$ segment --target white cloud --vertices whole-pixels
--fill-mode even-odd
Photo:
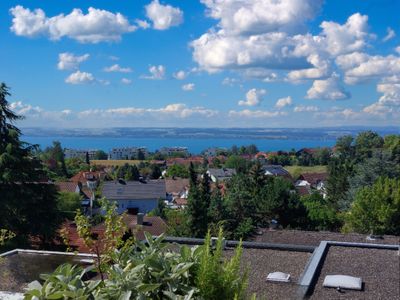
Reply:
[[[287,114],[285,112],[277,111],[265,111],[259,110],[253,111],[246,109],[241,111],[236,111],[232,110],[228,113],[230,117],[237,117],[256,118],[268,118],[282,116]]]
[[[59,56],[59,60],[57,66],[58,70],[75,70],[79,68],[80,64],[88,59],[89,59],[90,55],[89,54],[85,54],[81,56],[75,56],[75,55],[71,53],[66,52],[64,53],[60,53]]]
[[[378,56],[368,56],[368,55],[364,57],[364,59],[359,61],[359,63],[353,66],[345,71],[345,82],[349,84],[353,84],[362,82],[370,79],[379,78],[385,77],[393,75],[400,75],[400,57],[392,55],[384,56],[376,55]]]
[[[223,85],[233,86],[235,84],[239,82],[239,80],[237,78],[225,77],[222,82]]]
[[[301,105],[294,107],[294,112],[318,112],[319,110],[319,108],[315,106],[306,106]]]
[[[179,8],[168,5],[164,5],[160,4],[158,0],[154,0],[145,7],[146,12],[146,16],[152,21],[153,28],[159,30],[165,30],[173,26],[179,26],[183,21],[183,12]]]
[[[137,27],[130,24],[127,18],[119,13],[114,13],[107,11],[90,7],[85,15],[81,9],[74,9],[68,15],[60,14],[49,18],[42,9],[36,9],[32,11],[21,6],[17,5],[9,10],[13,16],[11,31],[20,36],[30,37],[43,36],[50,38],[52,40],[58,40],[64,37],[68,37],[83,43],[92,43],[118,41],[121,40],[121,36],[126,33],[133,32]]]
[[[288,97],[278,99],[275,105],[276,108],[281,109],[287,106],[293,105],[292,104],[292,99],[289,95]]]
[[[322,80],[315,80],[311,88],[307,92],[306,98],[309,99],[334,100],[342,100],[350,98],[350,93],[346,91],[339,83],[339,78],[335,75],[334,75],[328,79]]]
[[[322,4],[323,0],[308,0],[304,1],[282,0],[238,0],[234,1],[228,0],[200,0],[207,7],[209,16],[220,21],[218,26],[229,34],[258,34],[266,32],[280,31],[291,32],[296,32],[302,29],[305,22],[313,18],[319,10]]]
[[[190,83],[182,85],[182,90],[187,91],[193,91],[195,88],[195,84],[193,83]]]
[[[287,76],[287,80],[293,82],[298,82],[305,79],[320,79],[328,76],[330,70],[330,66],[328,60],[323,59],[317,54],[312,54],[306,59],[315,67],[306,69],[296,70],[290,71]]]
[[[396,36],[396,34],[394,30],[392,28],[388,27],[387,30],[387,35],[381,40],[384,42],[388,41],[392,39]]]
[[[94,82],[95,80],[94,76],[90,73],[86,72],[82,72],[78,70],[78,71],[75,72],[69,75],[65,80],[66,83],[73,84],[84,84]]]
[[[326,37],[326,50],[333,55],[338,55],[352,52],[357,51],[361,49],[366,46],[366,40],[369,36],[368,31],[368,16],[355,13],[347,19],[345,24],[341,25],[335,22],[331,22],[323,21],[320,27],[323,29],[322,35]]]
[[[399,46],[395,48],[395,50],[399,55],[400,53],[400,46]]]
[[[254,89],[250,89],[246,94],[246,100],[240,100],[238,103],[238,105],[243,106],[254,106],[258,105],[262,102],[263,98],[263,97],[266,93],[266,90],[264,89],[258,89],[252,88]]]
[[[144,79],[157,80],[161,80],[165,78],[166,69],[165,66],[161,65],[156,66],[154,65],[149,67],[149,71],[150,75],[143,75],[140,77]]]
[[[179,71],[173,74],[173,77],[176,79],[181,80],[185,79],[188,75],[188,72],[186,72],[182,70]]]
[[[128,67],[122,67],[118,64],[115,64],[109,67],[104,68],[104,71],[107,72],[113,72],[128,73],[132,72],[132,69]]]
[[[277,80],[278,76],[277,74],[271,71],[264,68],[254,67],[250,67],[252,68],[247,68],[243,71],[241,73],[245,78],[252,79],[258,79],[264,82],[273,82]]]
[[[143,29],[147,29],[151,27],[150,23],[145,20],[136,19],[138,20],[135,21],[138,26]]]
[[[127,78],[122,78],[121,81],[121,83],[128,85],[132,83],[132,80]]]
[[[316,112],[315,115],[320,117],[334,119],[339,120],[344,118],[345,119],[352,119],[360,117],[360,113],[348,108],[342,109],[344,108],[335,108],[335,107],[327,111],[321,112]]]

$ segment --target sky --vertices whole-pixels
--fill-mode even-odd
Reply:
[[[26,118],[18,124],[23,127],[70,128],[140,127],[311,127],[358,125],[375,126],[400,126],[400,1],[396,0],[128,0],[56,0],[27,1],[2,0],[0,4],[0,81],[10,86],[12,95],[9,99],[12,109]]]

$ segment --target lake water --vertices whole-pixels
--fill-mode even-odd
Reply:
[[[107,152],[112,148],[116,147],[145,146],[150,151],[154,151],[163,147],[182,146],[188,148],[190,153],[197,154],[210,147],[214,147],[229,148],[234,145],[240,146],[244,145],[255,144],[260,151],[267,151],[290,150],[293,148],[297,150],[303,148],[326,147],[330,147],[335,144],[335,140],[312,140],[290,139],[248,139],[244,138],[234,139],[223,138],[219,139],[214,138],[210,139],[203,138],[199,139],[179,138],[127,138],[105,137],[71,137],[55,136],[51,137],[23,136],[21,140],[34,144],[38,144],[42,149],[51,145],[54,140],[60,141],[63,147],[77,149],[101,149]]]

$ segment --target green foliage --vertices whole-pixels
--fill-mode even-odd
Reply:
[[[115,249],[110,257],[110,262],[104,269],[105,275],[103,280],[84,280],[90,269],[84,269],[66,264],[61,266],[52,274],[42,276],[43,284],[36,281],[30,284],[24,298],[28,300],[39,299],[140,299],[190,299],[194,298],[211,299],[243,299],[246,286],[246,277],[240,274],[240,261],[242,250],[240,245],[231,259],[225,259],[222,254],[222,246],[223,240],[221,231],[217,241],[215,250],[211,250],[210,243],[210,236],[208,235],[203,246],[193,247],[182,246],[175,250],[171,250],[168,244],[163,243],[163,236],[153,239],[150,234],[145,233],[146,242],[135,241],[125,244],[120,250]]]
[[[210,232],[207,234],[203,248],[199,256],[199,264],[196,279],[196,286],[199,290],[199,296],[203,299],[217,300],[220,299],[243,299],[245,295],[245,291],[247,286],[247,275],[240,276],[240,260],[242,253],[241,242],[230,260],[224,260],[223,255],[223,234],[221,228],[216,242],[215,249],[212,249]]]
[[[320,193],[315,192],[312,194],[301,197],[301,201],[304,205],[306,207],[308,220],[307,229],[316,230],[329,230],[333,231],[339,229],[341,224],[338,214],[336,210]]]
[[[167,230],[168,235],[173,236],[182,237],[186,236],[190,236],[190,234],[188,226],[188,216],[186,212],[182,210],[168,209],[165,210],[166,221],[168,225]]]
[[[96,160],[106,160],[108,157],[107,153],[102,150],[97,150],[99,151],[96,151],[94,158]]]
[[[76,158],[78,157],[75,158],[65,159],[65,163],[67,171],[69,175],[74,175],[81,171],[88,171],[90,170],[90,166],[84,161],[80,158]]]
[[[129,181],[138,181],[140,177],[140,174],[137,166],[126,163],[125,164],[116,168],[115,173],[115,177],[119,179],[121,178],[126,180]]]
[[[248,170],[249,166],[249,165],[248,161],[244,158],[240,156],[235,155],[231,155],[225,162],[225,167],[228,168],[234,168],[237,172],[238,173],[244,173]]]
[[[188,178],[189,176],[189,171],[187,167],[183,165],[179,164],[175,164],[169,167],[168,167],[166,175],[167,177],[171,177]]]
[[[4,245],[6,241],[7,241],[15,237],[15,233],[14,233],[11,231],[4,229],[0,229],[0,247]]]
[[[67,192],[59,192],[57,199],[57,207],[60,212],[64,213],[67,218],[71,215],[71,211],[75,213],[75,211],[81,208],[81,202],[82,198],[79,194],[75,193]]]
[[[362,188],[358,191],[349,211],[346,216],[346,229],[352,231],[363,233],[382,234],[391,234],[400,235],[400,179],[392,179],[381,177],[371,186],[367,186]]]
[[[41,158],[45,165],[48,171],[48,175],[54,179],[61,178],[67,178],[69,175],[67,170],[66,163],[64,157],[64,152],[61,145],[60,141],[53,141],[53,145],[45,149],[41,154]]]
[[[382,137],[380,136],[375,132],[370,131],[367,131],[359,133],[355,140],[355,143],[356,157],[358,161],[371,157],[374,149],[382,148],[384,141]]]

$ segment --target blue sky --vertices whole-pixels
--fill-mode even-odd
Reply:
[[[156,127],[160,126],[183,127],[310,127],[352,125],[383,126],[400,125],[400,2],[395,0],[303,0],[212,0],[192,1],[174,0],[56,1],[0,1],[0,78],[12,88],[12,108],[27,117],[20,126],[39,127],[96,127],[135,126]]]

